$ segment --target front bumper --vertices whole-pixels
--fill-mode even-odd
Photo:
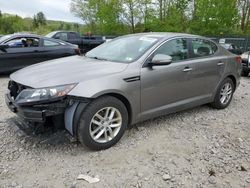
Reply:
[[[67,102],[65,101],[64,100],[46,104],[42,104],[29,106],[19,106],[10,95],[8,92],[6,95],[5,93],[5,101],[8,107],[12,112],[16,114],[20,117],[27,121],[34,122],[44,123],[48,117],[59,115],[64,113],[67,106]]]

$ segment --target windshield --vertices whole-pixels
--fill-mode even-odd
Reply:
[[[232,44],[222,44],[220,45],[226,49],[230,49],[231,45]]]
[[[12,36],[13,35],[7,35],[0,37],[0,44],[4,41]]]
[[[54,31],[56,32],[52,32],[46,35],[45,37],[51,38],[58,32]]]
[[[127,63],[132,62],[136,60],[140,57],[151,47],[159,40],[159,37],[153,36],[127,36],[129,37],[124,37],[112,40],[112,41],[103,44],[97,47],[90,51],[86,54],[86,57],[104,60],[119,62],[123,62]]]

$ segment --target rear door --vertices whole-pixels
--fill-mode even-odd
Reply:
[[[77,45],[80,45],[82,40],[81,38],[77,33],[73,32],[69,32],[68,34],[68,38],[67,42]]]
[[[44,61],[58,58],[65,57],[71,55],[73,55],[73,49],[70,48],[67,44],[61,43],[58,41],[47,39],[43,39],[42,43],[42,47],[40,52],[42,55],[43,62]]]
[[[191,57],[193,68],[192,73],[194,88],[193,94],[196,96],[211,96],[215,89],[221,78],[225,68],[225,64],[227,60],[227,56],[219,54],[218,48],[216,44],[209,40],[208,40],[201,38],[190,38],[189,41],[190,46],[191,50]]]

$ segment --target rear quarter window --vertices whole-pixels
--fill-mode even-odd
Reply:
[[[62,45],[58,42],[53,41],[49,40],[44,40],[44,47],[52,47],[59,46]]]

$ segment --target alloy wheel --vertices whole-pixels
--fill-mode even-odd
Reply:
[[[89,129],[91,137],[95,142],[102,143],[106,143],[112,140],[116,137],[120,130],[122,125],[122,118],[121,114],[119,110],[113,107],[105,107],[97,112],[93,117],[90,123]]]
[[[220,94],[220,102],[224,105],[226,105],[230,100],[232,96],[233,91],[232,86],[230,83],[225,83],[222,88]]]

